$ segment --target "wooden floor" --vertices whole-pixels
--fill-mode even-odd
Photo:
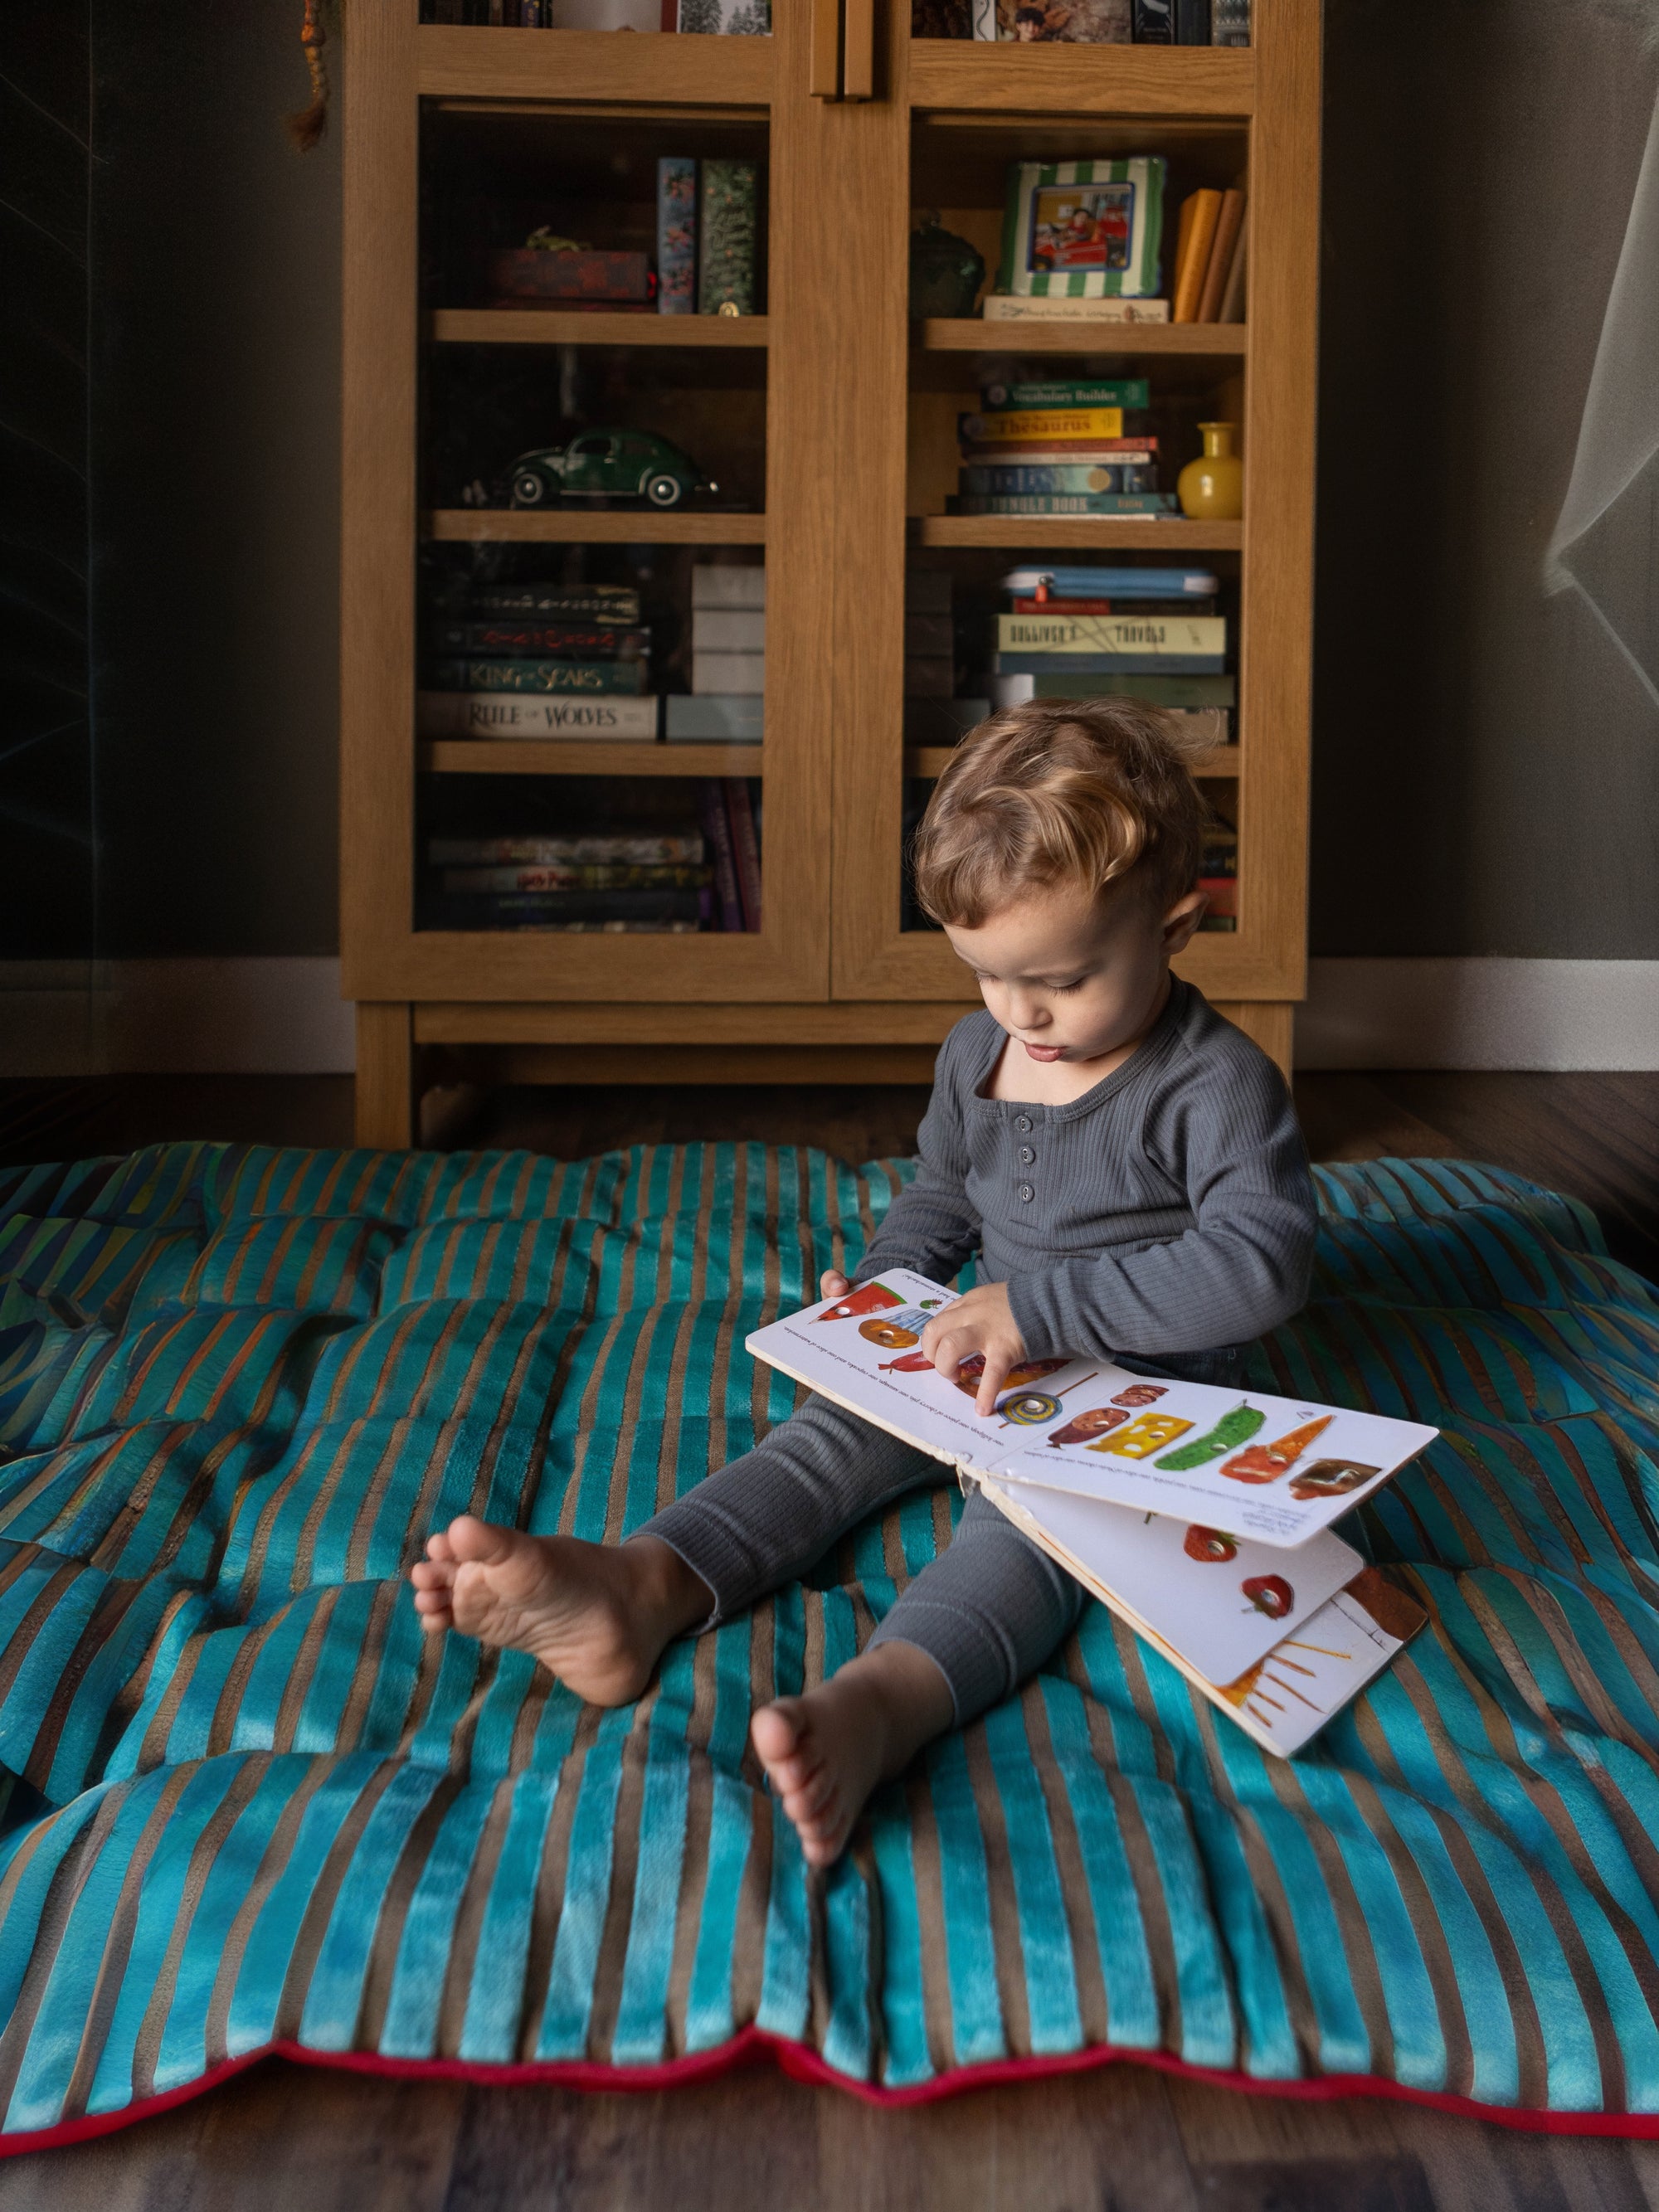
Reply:
[[[96,2142],[0,2163],[0,2212],[1659,2212],[1659,2144],[1532,2136],[1383,2100],[1302,2102],[1241,2095],[1127,2066],[887,2112],[757,2070],[665,2094],[616,2096],[359,2078],[270,2063],[175,2111]],[[1389,1073],[1300,1078],[1297,1097],[1316,1159],[1399,1155],[1480,1158],[1569,1192],[1596,1208],[1618,1257],[1659,1276],[1659,1076]],[[853,1159],[908,1149],[925,1091],[513,1091],[428,1099],[428,1141],[532,1146],[568,1158],[621,1144],[724,1136],[820,1144]],[[326,1146],[349,1141],[350,1085],[344,1079],[155,1078],[0,1084],[0,1164],[115,1152],[167,1138],[204,1137]]]

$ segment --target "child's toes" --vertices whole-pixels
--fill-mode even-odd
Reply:
[[[428,1538],[426,1547],[427,1556],[431,1561],[448,1564],[453,1569],[455,1555],[447,1530],[435,1530]]]
[[[410,1579],[417,1591],[430,1592],[447,1589],[453,1580],[454,1568],[451,1563],[422,1559],[413,1563],[410,1570]]]

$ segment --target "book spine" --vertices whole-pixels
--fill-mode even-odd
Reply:
[[[1135,615],[1097,620],[1006,614],[998,617],[997,645],[1002,652],[1026,653],[1126,655],[1177,653],[1220,656],[1225,653],[1227,625],[1224,618],[1212,617],[1162,618]]]
[[[1222,656],[1194,654],[1085,654],[1030,653],[998,653],[994,657],[994,675],[1070,676],[1105,678],[1125,674],[1199,675],[1221,672]]]
[[[723,779],[726,807],[732,831],[734,865],[746,932],[758,933],[762,927],[762,883],[760,854],[748,783],[740,776]]]
[[[1124,410],[1115,407],[1018,410],[1003,413],[961,415],[957,419],[958,437],[967,443],[994,445],[1122,439],[1125,434]]]
[[[1227,713],[1236,705],[1236,679],[1227,675],[1183,676],[1146,673],[1137,671],[1128,673],[1116,672],[1105,682],[1095,672],[1048,672],[1042,685],[1044,691],[1057,696],[1120,696],[1141,699],[1163,707]],[[994,706],[1000,708],[1024,702],[1034,695],[1036,678],[1030,674],[994,676],[989,682]]]
[[[1157,490],[1157,470],[1154,465],[1127,463],[1094,463],[1025,465],[969,465],[959,471],[961,489],[965,494],[1141,493]]]
[[[1133,0],[1133,39],[1135,43],[1174,44],[1173,0]]]
[[[763,653],[765,647],[765,611],[708,607],[694,608],[692,615],[692,646],[694,652]]]
[[[1144,409],[1151,404],[1150,382],[1145,379],[1123,379],[1102,380],[1037,382],[988,385],[981,393],[986,412],[1006,412],[1103,407]]]
[[[1213,0],[1212,43],[1218,46],[1248,46],[1252,43],[1251,0]]]
[[[664,701],[664,738],[669,742],[760,743],[763,734],[763,700],[759,695],[691,695],[670,694]]]
[[[1217,320],[1224,325],[1243,324],[1246,316],[1247,232],[1241,223]]]
[[[1183,45],[1209,45],[1212,43],[1211,0],[1176,0],[1176,42]]]
[[[1189,599],[1141,599],[1127,595],[1116,599],[1037,600],[1030,598],[1014,598],[1009,611],[1012,614],[1030,617],[1048,616],[1125,617],[1154,616],[1177,617],[1204,617],[1206,611],[1204,602]]]
[[[1185,232],[1184,249],[1176,273],[1172,319],[1176,325],[1196,320],[1198,305],[1219,216],[1222,195],[1205,187],[1189,196],[1193,204],[1192,219]]]
[[[462,866],[570,866],[580,865],[684,866],[700,866],[704,861],[703,839],[696,834],[641,836],[600,835],[573,838],[430,838],[427,854],[431,864]]]
[[[437,659],[432,663],[429,672],[432,689],[467,693],[495,692],[639,696],[645,690],[649,674],[641,660],[570,661],[535,659]]]
[[[714,880],[722,931],[730,933],[742,933],[744,922],[737,878],[733,843],[721,783],[711,778],[700,784],[699,803],[706,843],[713,861]]]
[[[973,40],[980,41],[994,41],[998,35],[996,0],[970,0],[970,34]]]
[[[697,890],[644,890],[447,895],[441,903],[452,912],[562,921],[664,920],[697,920],[702,912],[702,896]]]
[[[424,691],[416,695],[417,732],[422,738],[526,740],[623,741],[655,740],[659,703],[655,697],[570,698],[523,694]]]
[[[965,515],[1143,515],[1151,518],[1176,512],[1177,502],[1173,494],[1118,494],[969,495],[958,497],[954,511]]]
[[[1074,442],[1026,442],[1015,447],[1003,446],[963,445],[960,456],[965,465],[1149,465],[1156,459],[1158,442],[1156,437]]]
[[[650,653],[651,641],[649,629],[611,628],[578,623],[521,623],[460,620],[434,624],[431,635],[432,647],[439,653],[455,655],[544,656],[586,661],[609,659],[644,659]]]
[[[697,164],[693,158],[665,155],[658,161],[657,225],[658,312],[662,314],[692,314],[696,307],[695,281],[697,225]]]
[[[1231,188],[1224,196],[1196,314],[1199,323],[1218,322],[1245,208],[1243,191]]]
[[[692,690],[694,694],[761,697],[764,693],[764,653],[733,652],[711,653],[694,650],[692,657]]]
[[[1169,319],[1169,301],[1162,298],[1099,297],[1092,299],[1052,298],[1000,292],[988,295],[981,310],[985,320],[1060,320],[1128,324],[1166,324]]]
[[[568,590],[509,586],[477,589],[468,594],[468,603],[475,616],[530,617],[598,622],[610,627],[638,625],[641,617],[638,594],[629,589],[601,593],[578,587]]]
[[[757,167],[751,161],[708,159],[702,167],[698,291],[698,312],[754,314],[757,302]]]
[[[709,878],[709,870],[699,866],[638,866],[587,863],[555,866],[483,866],[449,867],[442,871],[441,887],[445,894],[543,894],[568,891],[700,889]]]

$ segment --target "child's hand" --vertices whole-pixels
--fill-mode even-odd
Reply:
[[[820,1298],[841,1298],[848,1293],[852,1286],[848,1278],[835,1269],[828,1269],[822,1273],[820,1279]]]
[[[1005,1285],[988,1283],[969,1291],[927,1325],[921,1336],[921,1348],[939,1371],[954,1379],[960,1362],[976,1352],[982,1353],[984,1364],[975,1401],[975,1412],[984,1417],[993,1413],[1006,1376],[1025,1356],[1024,1342],[1013,1318]]]

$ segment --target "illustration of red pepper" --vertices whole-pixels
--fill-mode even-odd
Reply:
[[[1294,1607],[1294,1593],[1291,1585],[1278,1575],[1247,1578],[1241,1585],[1242,1592],[1255,1609],[1273,1620],[1280,1620],[1287,1616]]]
[[[1188,1527],[1182,1547],[1187,1556],[1196,1561],[1209,1563],[1226,1563],[1237,1557],[1237,1541],[1224,1533],[1198,1525]]]
[[[902,1298],[879,1282],[872,1282],[855,1289],[846,1297],[818,1314],[815,1318],[817,1322],[840,1320],[872,1313],[903,1304]]]

